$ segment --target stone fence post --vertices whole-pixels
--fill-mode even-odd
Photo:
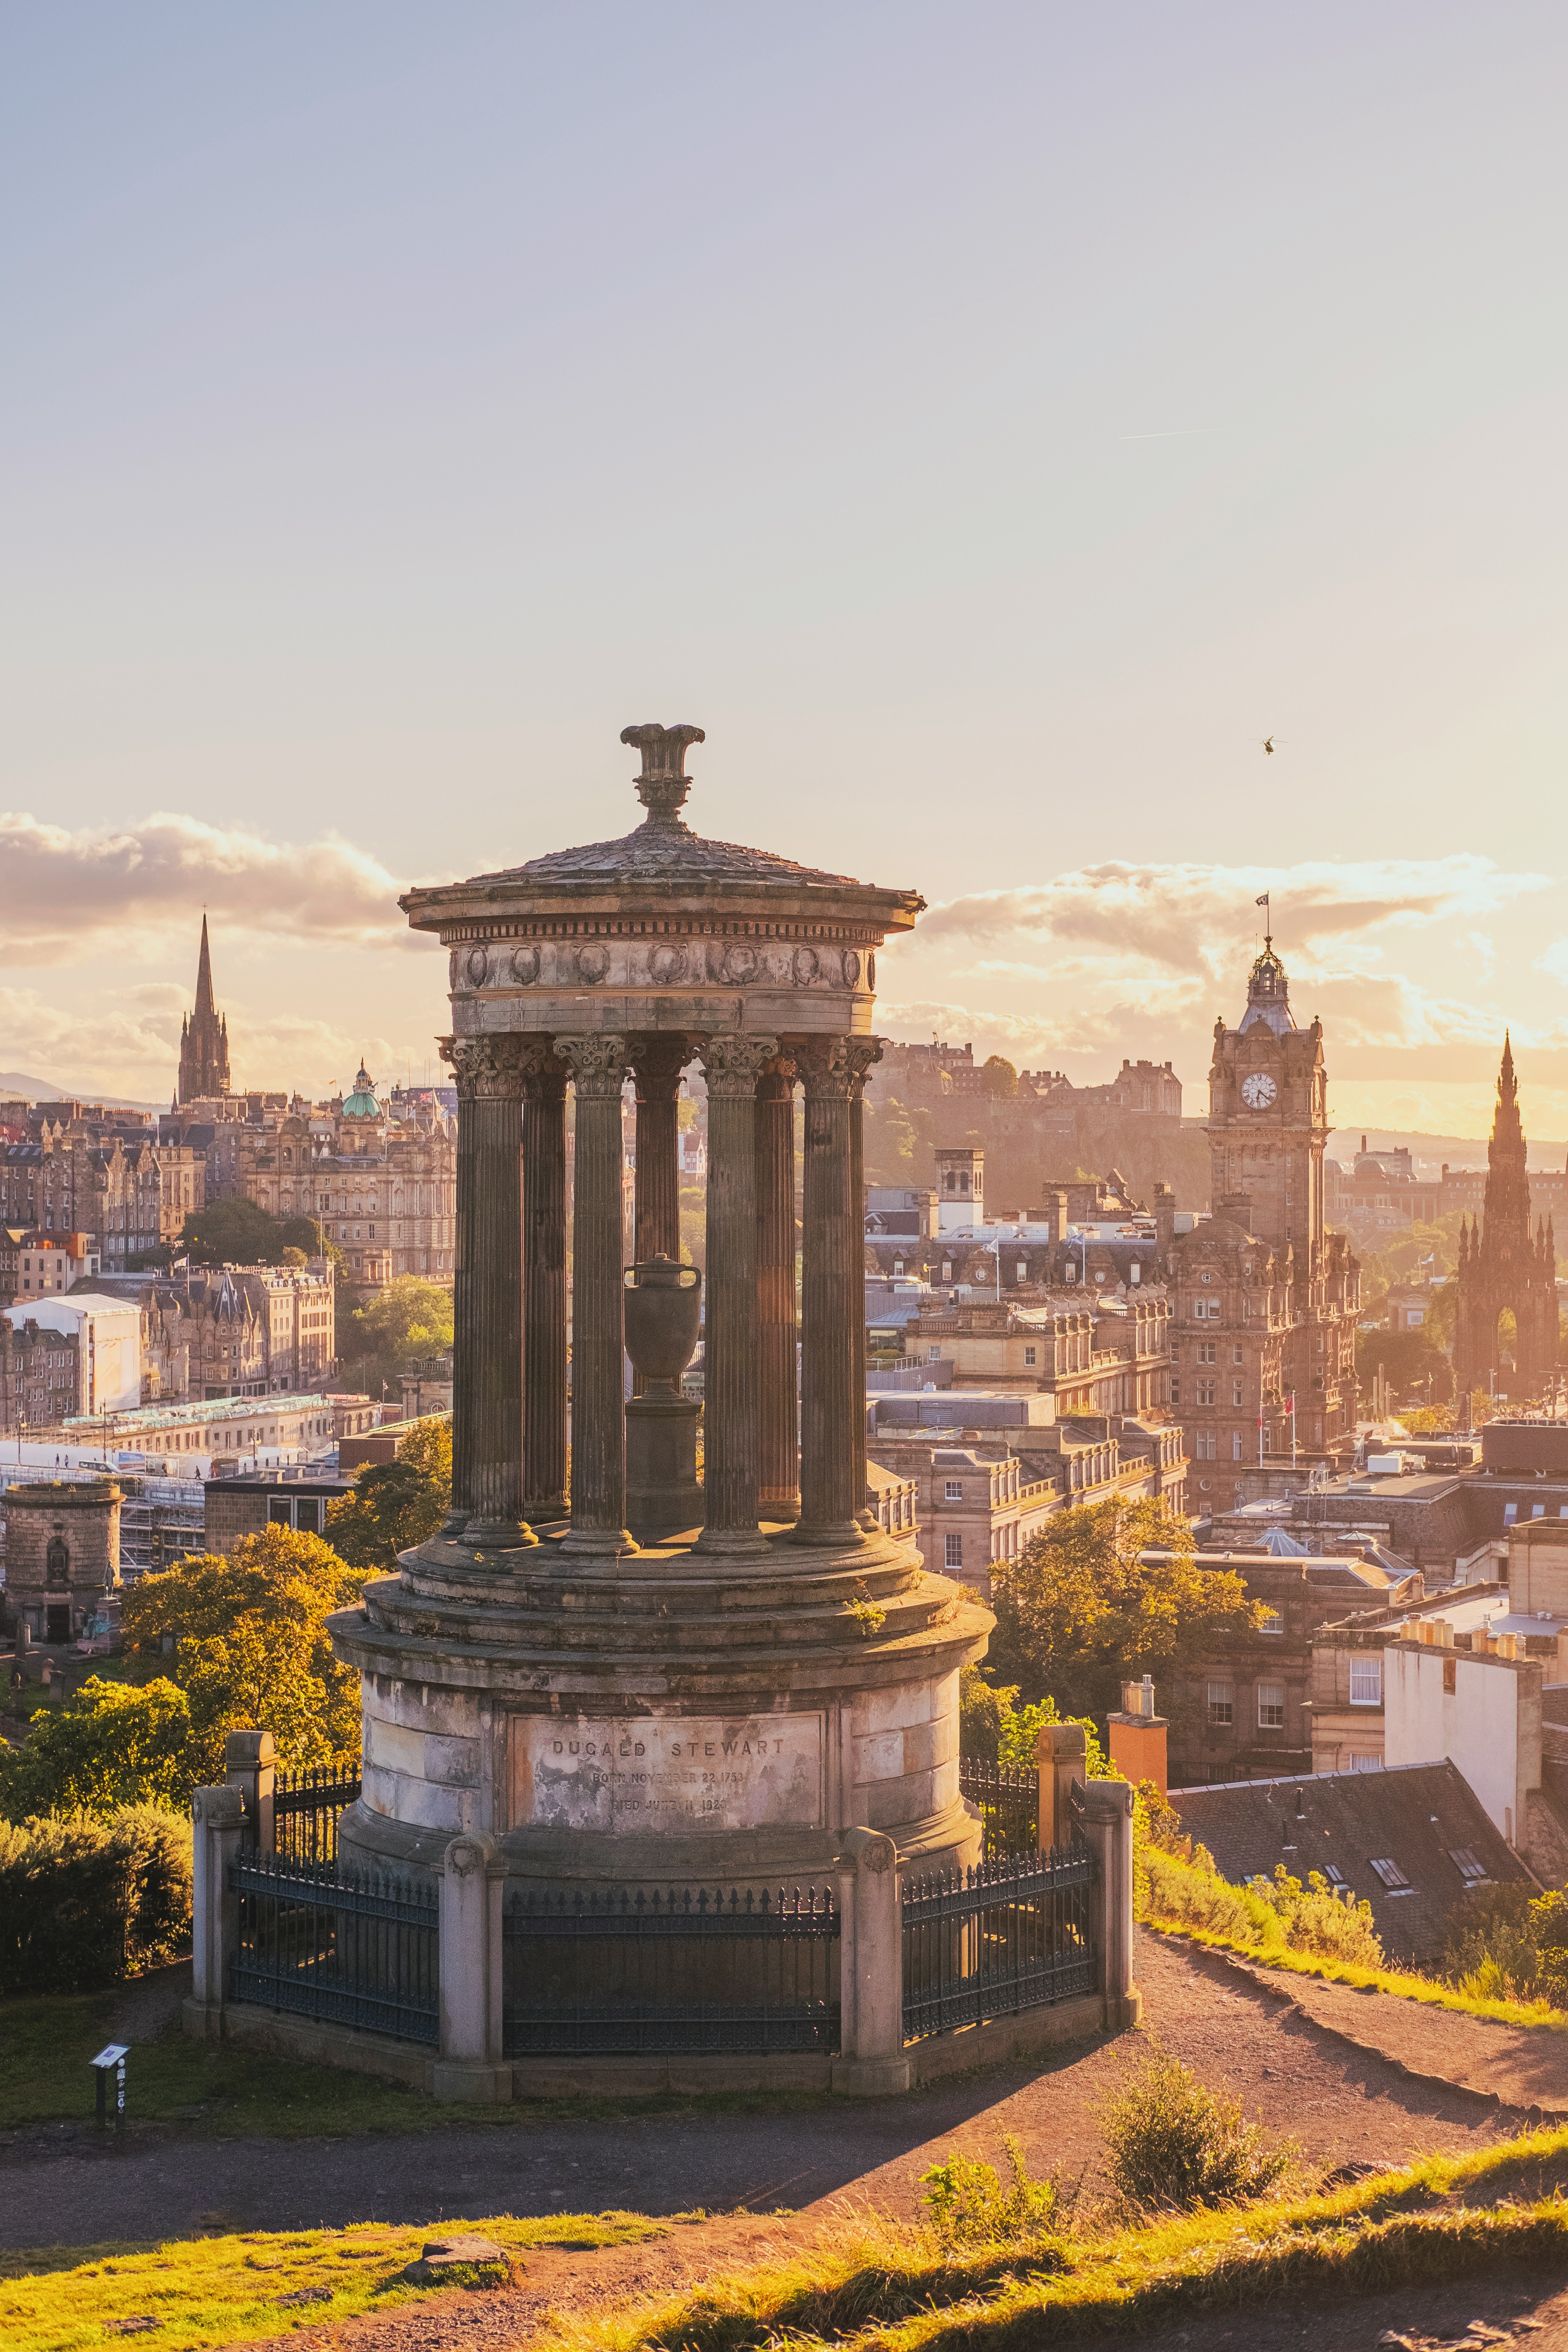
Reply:
[[[230,1866],[239,1851],[243,1835],[242,1792],[227,1785],[196,1789],[193,1801],[194,1869],[193,1905],[194,1993],[184,2008],[185,2031],[195,2038],[218,2038],[222,2030],[222,2012],[226,2001],[229,1965],[238,1941],[238,1897],[229,1885]]]
[[[1099,1857],[1098,1937],[1102,1964],[1106,2029],[1114,2032],[1138,2024],[1142,2000],[1133,1981],[1132,1823],[1134,1791],[1129,1781],[1097,1778],[1085,1782],[1078,1802],[1083,1834]]]
[[[1041,1853],[1068,1844],[1076,1823],[1069,1799],[1074,1783],[1088,1783],[1086,1736],[1081,1724],[1044,1725],[1037,1735],[1036,1754],[1038,1780],[1037,1848]]]
[[[839,1872],[841,2054],[832,2069],[833,2088],[867,2095],[908,2090],[912,2068],[904,2049],[903,2023],[901,1884],[893,1840],[879,1832],[861,1827],[845,1834]]]
[[[246,1823],[258,1853],[269,1853],[275,1852],[275,1742],[269,1729],[229,1731],[225,1741],[225,1784],[241,1792]]]
[[[494,1839],[483,1834],[466,1834],[453,1838],[444,1850],[438,1884],[439,2053],[434,2068],[433,2094],[439,2100],[500,2104],[511,2098],[510,2069],[502,2062],[502,1930],[504,1873],[491,1874],[497,1857]]]

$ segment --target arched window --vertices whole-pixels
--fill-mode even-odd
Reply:
[[[68,1546],[57,1535],[48,1544],[46,1554],[46,1582],[49,1590],[64,1591],[68,1586],[69,1555]]]

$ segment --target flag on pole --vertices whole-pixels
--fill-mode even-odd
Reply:
[[[1267,907],[1269,903],[1270,894],[1267,892],[1255,898],[1255,904],[1260,907]]]

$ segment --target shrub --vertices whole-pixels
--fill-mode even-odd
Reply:
[[[1146,1843],[1135,1854],[1135,1904],[1140,1915],[1198,1928],[1264,1952],[1280,1948],[1376,1969],[1384,1966],[1384,1955],[1373,1924],[1370,1904],[1340,1899],[1320,1873],[1310,1873],[1305,1885],[1277,1864],[1273,1881],[1258,1878],[1241,1887],[1221,1879],[1206,1849],[1193,1845],[1187,1854]]]
[[[1258,2126],[1246,2124],[1239,2101],[1214,2095],[1186,2065],[1152,2042],[1147,2060],[1101,2113],[1110,2176],[1126,2202],[1137,2208],[1187,2208],[1258,2197],[1274,2185],[1292,2158],[1290,2147],[1266,2147]]]
[[[22,1746],[0,1748],[0,1817],[16,1822],[48,1813],[84,1811],[104,1819],[129,1805],[151,1805],[173,1811],[187,1807],[195,1783],[192,1722],[185,1693],[163,1677],[139,1688],[94,1677],[86,1681],[63,1709],[37,1711]]]
[[[84,1991],[97,1989],[189,1948],[192,1897],[192,1837],[188,1822],[149,1806],[125,1807],[106,1823],[81,1813],[0,1827],[0,1994]]]
[[[1010,2134],[1002,2142],[1011,2179],[1005,2187],[992,2165],[959,2155],[921,2175],[933,2232],[946,2250],[1037,2242],[1060,2227],[1069,2200],[1064,2199],[1057,2174],[1037,2180],[1029,2175],[1018,2139]]]
[[[1526,1884],[1492,1886],[1468,1895],[1453,1911],[1436,1971],[1441,1980],[1472,1998],[1531,2000],[1542,1995],[1542,1958],[1531,1888]]]

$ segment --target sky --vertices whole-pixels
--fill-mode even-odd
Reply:
[[[637,817],[623,724],[700,723],[688,815],[696,828],[925,896],[916,932],[879,959],[879,1026],[1100,1081],[1126,1056],[1171,1059],[1201,1114],[1214,1017],[1238,1017],[1267,888],[1299,1019],[1322,1014],[1335,1122],[1484,1135],[1503,1029],[1510,1025],[1530,1131],[1568,1135],[1568,931],[1561,814],[1568,718],[1562,126],[1568,16],[1550,5],[375,5],[26,8],[0,12],[0,1068],[150,1099],[169,1095],[205,905],[238,1084],[305,1088],[435,1070],[446,958],[404,929],[397,891],[624,832]]]

